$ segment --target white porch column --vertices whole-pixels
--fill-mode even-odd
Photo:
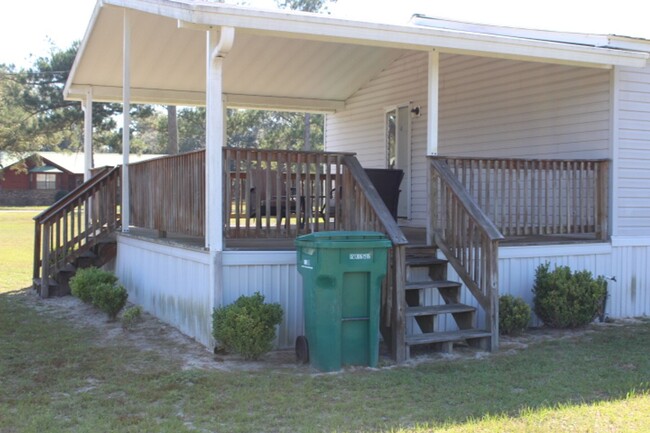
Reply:
[[[131,22],[128,11],[124,10],[123,35],[123,116],[122,169],[121,186],[122,184],[122,203],[121,207],[122,221],[122,232],[128,232],[130,223],[130,203],[129,180],[129,172],[128,168],[130,149],[130,90],[131,48]]]
[[[223,183],[223,153],[222,149],[225,145],[225,108],[223,100],[222,84],[223,76],[223,61],[230,50],[234,41],[234,27],[222,27],[218,41],[216,29],[207,31],[206,112],[206,225],[205,247],[211,251],[223,251],[223,203],[222,199]]]
[[[84,112],[84,181],[90,180],[91,174],[91,170],[93,167],[93,156],[92,152],[93,150],[93,132],[92,117],[93,113],[92,111],[93,91],[91,86],[86,89],[86,99],[82,103],[82,108]]]
[[[618,236],[619,214],[618,185],[619,185],[619,167],[620,111],[620,78],[621,66],[614,66],[611,71],[610,76],[610,148],[609,187],[608,197],[609,219],[609,227],[608,229],[610,237]]]
[[[429,52],[428,73],[428,107],[427,130],[427,155],[434,156],[438,154],[438,127],[439,105],[439,52],[436,50]]]
[[[436,49],[429,52],[428,67],[428,96],[427,100],[428,104],[427,117],[427,156],[438,156],[438,128],[439,106],[439,53]],[[428,213],[432,217],[437,210],[433,205],[438,199],[436,196],[437,190],[432,184],[432,180],[431,166],[427,163],[427,201]],[[433,220],[430,216],[427,220],[427,245],[434,245],[433,237],[434,233]]]
[[[234,41],[234,27],[222,27],[220,33],[213,29],[207,30],[206,79],[206,183],[205,190],[206,210],[205,245],[210,253],[210,276],[209,289],[210,303],[213,308],[221,306],[223,302],[223,268],[222,264],[223,242],[223,210],[225,205],[223,201],[223,148],[226,142],[225,119],[225,110],[222,87],[224,58],[229,52]]]

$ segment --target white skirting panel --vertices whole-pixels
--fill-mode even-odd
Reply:
[[[536,268],[541,264],[549,261],[551,270],[556,266],[569,266],[572,271],[588,270],[595,276],[612,276],[611,249],[610,244],[572,244],[568,245],[554,245],[515,247],[500,247],[499,252],[499,283],[500,295],[509,294],[522,298],[533,308],[533,294],[532,289],[534,284]],[[541,324],[533,312],[533,321],[532,325],[537,326]],[[606,313],[611,316],[610,307],[608,302]],[[608,284],[609,291],[612,292],[615,288]]]
[[[612,317],[627,317],[650,316],[650,245],[636,245],[618,246],[615,240],[611,258],[613,274],[618,282],[608,284],[610,294],[607,311]]]
[[[212,347],[211,326],[212,304],[229,305],[242,295],[250,295],[258,291],[265,296],[266,302],[278,302],[284,310],[284,318],[279,327],[275,348],[292,348],[296,337],[304,333],[303,312],[302,279],[297,271],[295,251],[225,251],[222,256],[223,298],[219,299],[209,293],[210,253],[166,245],[121,234],[118,238],[118,252],[115,271],[121,282],[129,291],[130,300],[208,347]],[[501,247],[499,251],[499,282],[500,294],[510,294],[522,298],[532,306],[535,271],[538,266],[547,261],[554,265],[568,265],[573,270],[588,270],[596,276],[616,277],[616,282],[608,281],[609,296],[606,311],[608,316],[616,318],[650,315],[650,246],[636,240],[614,239],[613,246],[608,243],[513,247]],[[453,330],[456,326],[452,318],[440,318],[436,326],[438,330]],[[424,294],[426,302],[442,303],[436,290]],[[472,297],[464,287],[461,302],[477,306]],[[461,281],[449,265],[448,280]],[[409,332],[418,332],[415,322],[408,322]],[[479,327],[483,322],[484,313],[480,309],[477,318]],[[534,317],[531,326],[541,325]]]
[[[506,247],[500,247],[499,252],[499,285],[500,295],[509,294],[522,298],[533,308],[533,288],[536,268],[541,264],[549,261],[552,270],[555,266],[568,266],[573,270],[588,270],[595,276],[602,275],[607,277],[615,275],[612,259],[612,246],[608,244],[584,244]],[[620,291],[618,283],[608,282],[609,296],[606,312],[610,317],[625,317],[614,306],[614,299],[620,298]],[[462,302],[477,306],[474,298],[467,293],[467,289],[464,288]],[[455,281],[461,281],[453,268],[449,265],[448,279]],[[484,313],[479,308],[478,323],[482,325],[484,318]],[[531,326],[537,326],[541,325],[538,319],[533,315]],[[447,326],[454,326],[449,322]]]
[[[294,347],[296,337],[303,334],[303,312],[302,279],[297,271],[295,251],[224,251],[223,256],[223,305],[232,304],[240,295],[251,295],[257,291],[266,297],[264,301],[278,303],[282,306],[284,314],[283,321],[279,327],[276,344],[276,348],[290,348]]]
[[[129,301],[142,306],[144,310],[170,324],[207,347],[213,347],[213,340],[211,336],[212,320],[212,298],[209,292],[209,273],[210,253],[162,244],[152,241],[138,239],[124,235],[118,235],[118,252],[116,262],[116,274],[129,293]]]

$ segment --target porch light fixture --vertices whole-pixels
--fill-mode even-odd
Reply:
[[[421,109],[420,106],[414,106],[410,111],[414,118],[415,117],[420,117],[421,113]]]

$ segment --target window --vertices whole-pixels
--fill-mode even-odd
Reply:
[[[56,174],[48,173],[36,173],[36,189],[56,189]]]

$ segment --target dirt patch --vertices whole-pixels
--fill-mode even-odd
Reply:
[[[298,363],[293,351],[274,351],[265,355],[260,361],[248,361],[234,355],[214,354],[205,347],[182,333],[175,328],[161,321],[150,314],[143,312],[141,319],[129,329],[124,329],[120,321],[109,322],[104,313],[72,296],[56,297],[41,300],[32,289],[26,289],[15,294],[24,298],[25,303],[41,313],[65,320],[75,327],[84,328],[91,328],[98,331],[96,345],[107,346],[120,346],[129,345],[144,351],[152,351],[164,359],[180,363],[183,369],[208,369],[228,371],[253,371],[267,369],[295,370],[309,372],[309,367]]]
[[[142,313],[142,319],[130,329],[124,329],[120,321],[108,322],[105,314],[71,296],[40,299],[32,289],[25,289],[14,294],[24,299],[25,303],[41,313],[66,320],[75,327],[96,329],[97,333],[97,345],[106,346],[119,346],[130,345],[144,351],[151,351],[157,354],[163,359],[179,363],[184,370],[190,369],[238,371],[281,370],[302,374],[318,374],[310,366],[298,363],[293,350],[283,350],[271,352],[258,361],[248,361],[234,355],[214,354],[194,340],[186,336],[176,329],[147,313]],[[634,319],[602,323],[595,323],[585,328],[574,330],[560,330],[545,328],[530,329],[524,334],[515,337],[501,336],[499,355],[516,354],[532,345],[551,340],[579,338],[594,332],[601,326],[625,326],[639,321]],[[451,354],[414,351],[406,366],[414,366],[428,362],[463,359],[480,359],[495,355],[465,346],[456,346]],[[396,367],[386,351],[382,351],[379,364],[381,368],[392,368]],[[355,371],[361,367],[350,367],[343,371]]]

